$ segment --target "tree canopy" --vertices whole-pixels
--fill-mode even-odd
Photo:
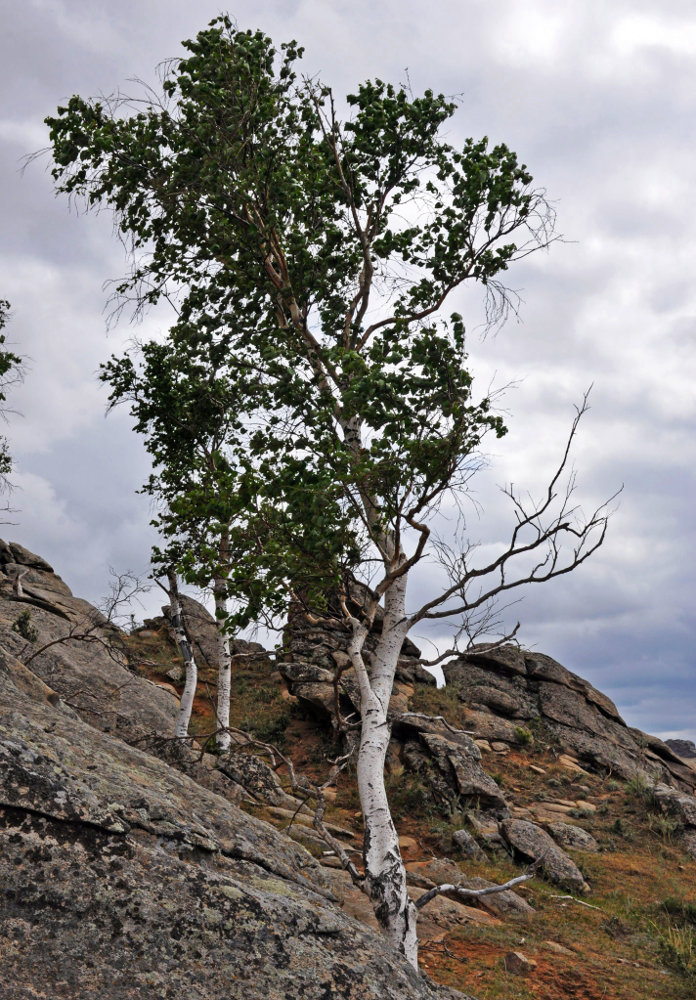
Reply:
[[[500,278],[511,262],[551,241],[553,216],[542,192],[531,187],[531,175],[506,146],[470,139],[459,150],[441,138],[442,127],[455,112],[456,103],[428,90],[421,98],[376,79],[346,98],[351,118],[342,124],[330,89],[296,73],[302,50],[294,41],[275,49],[263,32],[239,31],[223,16],[185,45],[188,57],[166,63],[161,92],[97,101],[74,97],[49,120],[58,189],[113,208],[133,251],[133,271],[119,284],[119,293],[142,307],[165,296],[176,302],[178,315],[170,340],[195,365],[197,357],[244,390],[238,419],[256,422],[257,433],[244,436],[260,477],[270,480],[277,499],[322,497],[327,511],[314,510],[314,544],[326,550],[326,535],[341,509],[374,544],[381,530],[417,520],[444,490],[466,481],[470,458],[486,432],[505,433],[501,418],[491,413],[488,399],[475,400],[465,360],[464,325],[458,313],[443,314],[449,296],[467,280],[484,284],[495,309],[506,302]],[[113,366],[105,371],[118,392],[123,381]]]

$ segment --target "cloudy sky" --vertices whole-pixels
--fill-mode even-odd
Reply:
[[[554,202],[565,241],[510,272],[510,284],[522,297],[520,321],[511,321],[497,336],[481,339],[476,330],[478,305],[468,301],[471,363],[481,386],[515,384],[504,397],[511,433],[491,450],[478,489],[489,518],[469,519],[470,532],[488,541],[503,539],[510,516],[495,485],[511,481],[533,492],[542,486],[564,441],[576,404],[592,383],[591,405],[575,453],[580,498],[590,507],[625,485],[605,547],[575,575],[531,592],[510,614],[522,620],[521,640],[584,676],[615,700],[628,723],[659,735],[696,738],[694,508],[696,393],[696,9],[684,0],[437,0],[425,6],[412,0],[240,0],[229,10],[241,27],[262,28],[278,42],[296,37],[306,48],[304,67],[344,94],[368,76],[410,84],[462,97],[449,141],[486,135],[515,149]],[[154,67],[221,11],[219,0],[0,0],[3,28],[0,38],[0,296],[13,304],[8,339],[27,360],[25,383],[13,391],[7,432],[16,461],[13,522],[0,532],[48,558],[77,594],[95,601],[107,590],[108,567],[146,571],[152,537],[148,502],[135,492],[149,472],[147,458],[124,412],[105,416],[105,393],[94,377],[98,364],[134,336],[145,337],[167,328],[167,313],[151,314],[137,331],[125,321],[107,335],[104,282],[122,275],[125,261],[108,216],[82,216],[53,194],[46,161],[21,171],[22,156],[48,144],[42,120],[73,93],[95,97],[137,78],[155,81]]]

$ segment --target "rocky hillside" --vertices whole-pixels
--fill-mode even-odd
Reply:
[[[548,657],[509,648],[468,657],[447,667],[447,687],[438,690],[419,663],[417,647],[405,644],[391,711],[393,732],[387,780],[414,895],[445,880],[479,888],[518,875],[530,859],[542,857],[541,875],[514,892],[484,897],[473,906],[441,897],[425,910],[418,925],[425,978],[418,978],[383,942],[369,907],[312,825],[313,810],[289,786],[287,771],[243,735],[275,744],[301,775],[320,780],[337,750],[336,716],[356,722],[356,686],[344,668],[337,693],[332,680],[337,666],[345,668],[343,635],[292,615],[283,655],[275,659],[249,642],[236,645],[232,723],[239,729],[234,752],[223,758],[206,752],[214,690],[214,621],[199,604],[185,603],[202,670],[193,726],[199,739],[186,748],[171,741],[182,669],[164,617],[129,636],[119,632],[70,591],[46,562],[15,543],[0,542],[0,842],[0,945],[3,957],[3,997],[109,998],[322,997],[441,998],[472,994],[481,1000],[693,998],[696,979],[696,768],[657,738],[627,728],[610,699]],[[362,826],[350,767],[327,792],[329,830],[358,861]]]

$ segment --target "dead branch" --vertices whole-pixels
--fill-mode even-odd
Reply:
[[[108,598],[103,602],[101,608],[94,609],[73,622],[64,634],[48,641],[32,651],[31,655],[24,659],[24,655],[30,648],[28,643],[17,656],[26,667],[38,656],[52,647],[70,642],[96,643],[114,659],[121,664],[124,653],[118,641],[120,629],[119,622],[123,620],[124,614],[122,609],[148,589],[135,574],[130,571],[120,574],[110,569],[113,580]],[[21,573],[17,579],[18,587],[17,596],[22,597]]]
[[[537,859],[523,875],[516,877],[501,885],[493,886],[481,889],[471,889],[460,885],[448,884],[447,883],[434,887],[416,900],[415,905],[417,909],[421,909],[439,895],[444,895],[466,898],[478,898],[502,892],[533,878],[542,859]]]
[[[474,647],[471,641],[466,649],[459,649],[455,647],[443,653],[435,659],[427,661],[421,660],[421,665],[424,667],[434,666],[449,658],[460,657],[489,653],[511,642],[515,638],[520,627],[520,622],[517,622],[514,628],[500,639],[493,642],[478,644]]]
[[[565,900],[574,902],[582,906],[603,912],[605,911],[600,907],[593,904],[590,904],[571,895],[552,895],[550,898],[558,900]]]
[[[474,736],[479,735],[473,731],[467,731],[455,728],[442,716],[431,716],[423,713],[413,712],[405,712],[398,715],[398,721],[404,721],[408,722],[411,719],[424,719],[428,721],[435,721],[440,722],[451,732],[455,734],[459,733],[470,736]]]
[[[467,623],[472,619],[480,635],[481,629],[477,617],[483,615],[483,620],[500,597],[509,591],[529,584],[544,582],[573,571],[603,544],[614,503],[621,489],[597,507],[590,516],[585,516],[573,501],[576,485],[574,473],[568,469],[571,448],[577,433],[579,423],[588,408],[588,393],[586,393],[572,423],[562,456],[542,498],[538,501],[522,496],[512,484],[502,490],[512,503],[516,521],[508,546],[497,558],[480,567],[471,562],[476,546],[469,544],[461,552],[444,561],[452,582],[444,591],[421,607],[410,619],[412,625],[423,619],[435,620],[459,616],[464,618],[463,631],[467,631]],[[565,487],[560,485],[565,476]],[[530,569],[527,562],[533,561]]]

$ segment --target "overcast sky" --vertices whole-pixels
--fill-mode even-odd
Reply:
[[[565,241],[510,273],[510,285],[522,295],[520,322],[510,321],[496,337],[479,338],[475,301],[469,319],[471,365],[480,386],[515,384],[505,397],[510,434],[491,449],[479,490],[490,517],[469,519],[470,531],[488,541],[503,538],[510,516],[495,485],[511,481],[535,492],[551,469],[585,388],[595,385],[575,455],[580,497],[589,507],[626,485],[604,548],[574,575],[538,589],[510,614],[522,621],[522,642],[557,659],[613,697],[627,722],[662,736],[696,738],[694,515],[696,384],[696,8],[684,0],[440,0],[424,5],[411,0],[239,1],[229,11],[241,27],[261,28],[277,42],[295,38],[306,47],[304,67],[344,94],[370,76],[403,83],[407,70],[413,88],[461,95],[461,106],[449,131],[452,142],[484,135],[513,147],[554,202]],[[2,103],[0,110],[0,296],[13,304],[8,339],[28,361],[24,385],[13,390],[7,432],[16,461],[13,522],[0,532],[48,558],[77,594],[96,602],[108,587],[108,567],[146,571],[152,536],[148,500],[135,492],[149,473],[147,457],[131,430],[127,412],[105,415],[105,393],[94,376],[99,364],[134,336],[145,337],[166,328],[168,314],[150,315],[137,331],[124,322],[107,335],[104,282],[122,275],[126,263],[108,215],[82,216],[54,197],[45,161],[20,172],[22,156],[48,144],[43,120],[73,93],[91,97],[126,85],[129,78],[155,79],[154,67],[221,11],[218,0],[0,0]]]

